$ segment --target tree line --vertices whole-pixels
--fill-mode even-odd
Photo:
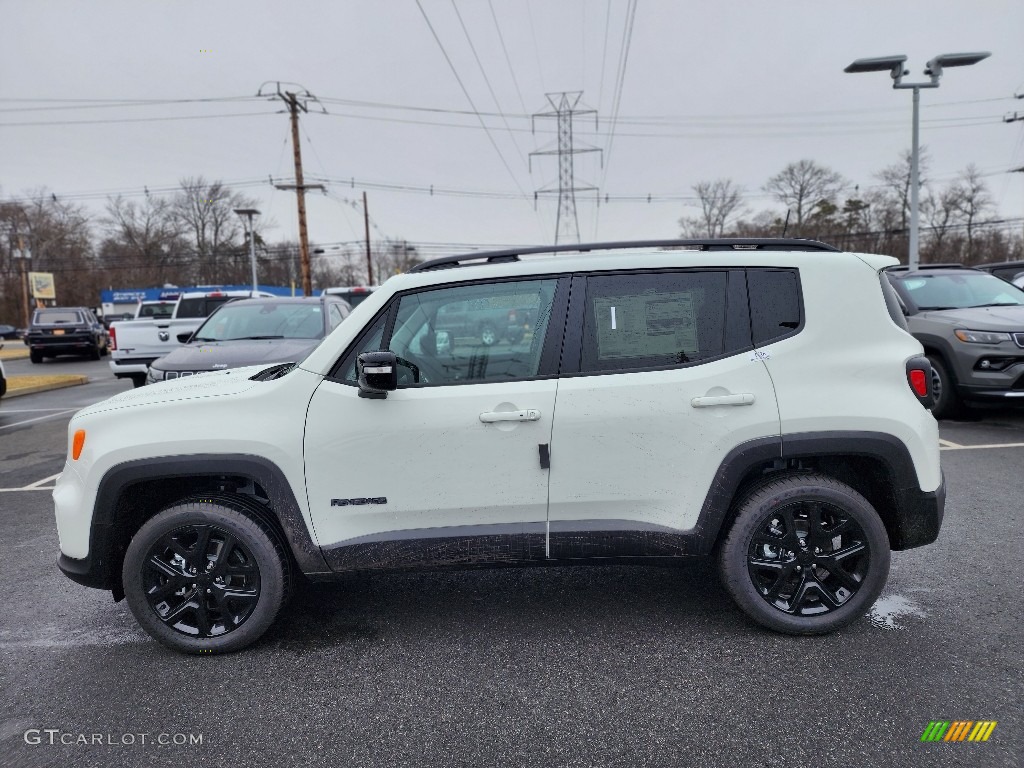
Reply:
[[[895,162],[872,175],[877,184],[865,192],[834,170],[808,159],[790,163],[766,181],[761,190],[782,207],[753,212],[745,199],[745,190],[729,179],[701,180],[692,186],[698,212],[680,218],[681,234],[684,238],[809,236],[847,250],[888,254],[907,262],[911,208],[911,154],[906,152]],[[932,181],[928,175],[929,159],[926,151],[921,152],[919,162],[919,251],[921,263],[961,263],[967,265],[1024,258],[1023,221],[1018,218],[1008,222],[999,219],[989,187],[978,169],[971,164],[945,185]]]
[[[257,201],[219,182],[193,176],[182,180],[174,193],[146,195],[141,199],[108,198],[102,215],[90,216],[83,207],[41,190],[24,198],[29,202],[0,201],[0,321],[20,325],[23,317],[21,267],[30,263],[32,271],[54,272],[60,304],[94,306],[104,288],[247,284],[251,279],[248,233],[234,209],[256,207]],[[695,211],[679,219],[682,238],[809,236],[847,250],[889,254],[907,262],[910,215],[910,153],[872,175],[877,184],[863,191],[832,169],[807,159],[789,163],[760,188],[778,206],[753,211],[742,188],[729,179],[702,180],[693,185]],[[969,264],[1024,258],[1020,218],[1009,225],[999,220],[987,182],[974,166],[968,166],[954,179],[942,185],[928,178],[928,152],[921,152],[920,261]],[[268,243],[258,219],[254,236],[260,283],[271,285],[300,284],[299,246],[291,241]],[[336,247],[311,258],[314,287],[364,284],[367,279],[365,250],[361,247]],[[384,238],[370,244],[375,283],[422,260],[415,246],[402,240]]]
[[[219,182],[197,177],[180,180],[177,191],[165,195],[147,194],[137,201],[119,196],[108,198],[102,215],[90,216],[84,207],[41,190],[27,196],[28,202],[0,202],[0,321],[21,326],[23,314],[22,268],[54,274],[59,304],[67,306],[96,306],[102,289],[202,285],[251,284],[249,233],[235,209],[256,207],[258,201]],[[265,285],[301,286],[299,244],[293,241],[268,242],[257,218],[254,236],[259,282]],[[314,287],[365,284],[367,276],[364,249],[334,248],[311,259]],[[383,239],[370,244],[375,277],[402,271],[419,261],[416,248],[400,240]]]

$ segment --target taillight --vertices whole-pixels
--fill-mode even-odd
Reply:
[[[919,397],[926,397],[928,394],[928,383],[924,370],[916,369],[908,372],[909,379],[911,387]]]
[[[921,356],[909,359],[906,364],[906,374],[908,383],[912,391],[922,405],[926,408],[932,408],[934,404],[933,395],[931,391],[932,369],[931,363],[927,357]]]
[[[108,329],[109,341],[109,350],[117,350],[116,339],[116,329],[112,326]]]

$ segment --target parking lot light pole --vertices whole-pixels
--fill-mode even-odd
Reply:
[[[911,175],[911,215],[908,262],[909,269],[916,269],[919,261],[919,104],[920,88],[937,88],[943,69],[948,67],[973,65],[990,56],[989,52],[941,54],[927,62],[924,74],[930,77],[930,81],[918,83],[903,83],[902,78],[910,72],[903,67],[907,57],[903,55],[858,59],[845,68],[843,72],[856,73],[878,71],[889,71],[894,82],[893,89],[913,89]]]
[[[257,285],[256,257],[255,252],[255,237],[253,217],[261,214],[257,209],[247,208],[242,209],[234,209],[234,212],[243,218],[248,217],[248,229],[250,245],[250,254],[252,277],[252,290],[254,293],[258,290]]]

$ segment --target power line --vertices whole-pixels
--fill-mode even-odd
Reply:
[[[627,10],[627,15],[623,31],[623,41],[620,50],[619,64],[617,68],[616,82],[613,99],[612,113],[607,143],[605,149],[605,162],[601,182],[598,187],[603,188],[610,163],[611,153],[618,121],[625,76],[631,44],[632,34],[638,0],[630,0]]]
[[[208,119],[239,117],[252,117],[273,114],[277,114],[272,112],[246,112],[244,113],[227,113],[208,115],[173,116],[159,117],[135,118],[121,118],[86,120],[58,121],[43,121],[8,123],[0,123],[0,128],[11,127],[19,127],[60,126],[94,124],[112,124],[135,123]]]
[[[518,154],[522,160],[522,154],[508,121],[501,109],[500,103],[478,54],[475,46],[456,4],[455,0],[451,0],[451,3],[478,67],[496,107],[502,115],[501,118],[511,138]]]
[[[515,70],[512,64],[495,10],[494,11],[493,0],[488,0],[488,3],[502,49],[519,101],[524,113],[528,112],[527,110],[518,81],[515,74]]]

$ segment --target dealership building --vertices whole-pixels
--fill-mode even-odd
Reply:
[[[247,291],[252,289],[251,285],[204,285],[187,287],[166,286],[161,288],[138,288],[109,289],[101,291],[101,308],[103,317],[107,317],[129,313],[134,314],[138,303],[144,301],[172,301],[177,299],[180,294],[190,292]],[[300,289],[293,289],[289,287],[259,285],[258,290],[280,296],[304,295]],[[318,295],[320,290],[313,293]]]

